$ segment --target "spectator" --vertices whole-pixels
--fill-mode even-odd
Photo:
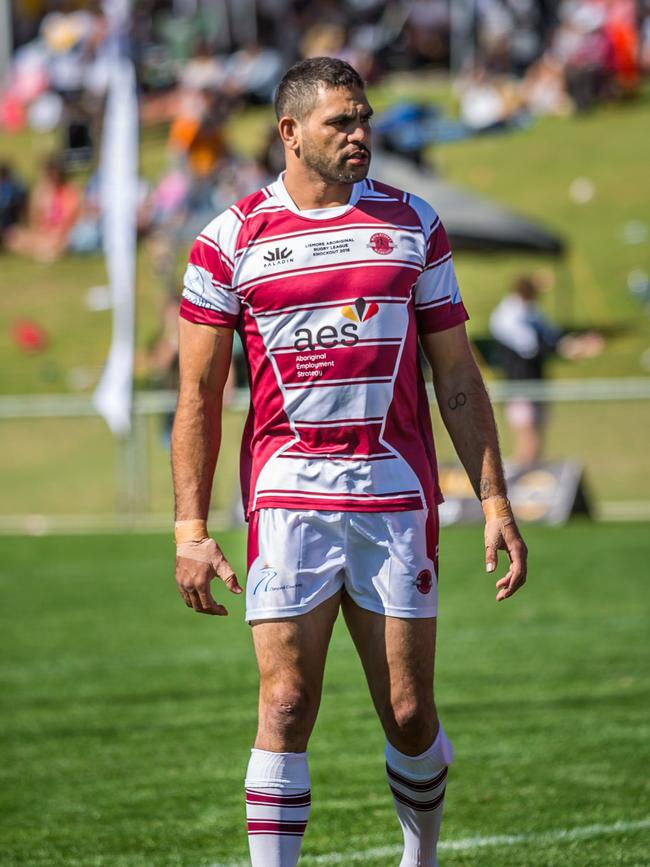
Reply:
[[[7,230],[5,237],[6,247],[12,252],[33,258],[37,261],[49,263],[57,259],[67,248],[70,234],[79,214],[81,203],[81,195],[77,185],[67,179],[63,165],[59,159],[50,159],[45,163],[40,176],[29,198],[27,222],[25,226],[14,226]]]
[[[18,223],[23,215],[27,199],[26,190],[24,186],[8,163],[0,163],[0,247],[7,230]]]
[[[571,360],[591,357],[600,353],[603,345],[602,336],[592,332],[579,335],[565,334],[544,315],[537,302],[543,284],[538,276],[521,275],[516,280],[512,291],[497,305],[490,318],[490,330],[498,345],[500,364],[508,380],[540,382],[546,376],[546,362],[554,353]],[[539,462],[542,456],[543,440],[548,414],[546,405],[540,401],[531,401],[528,396],[524,395],[509,400],[505,414],[514,438],[514,461],[520,467],[529,467]]]
[[[217,93],[207,89],[197,91],[186,91],[183,95],[178,116],[172,125],[169,137],[169,148],[193,176],[203,179],[209,179],[225,156],[225,145],[223,126],[226,114],[223,99]]]
[[[532,116],[547,115],[565,116],[571,113],[573,104],[566,90],[564,72],[559,62],[549,53],[545,53],[539,60],[529,67],[523,81],[521,88],[521,94],[522,102]]]

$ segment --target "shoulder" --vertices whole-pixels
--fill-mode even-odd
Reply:
[[[264,190],[259,190],[236,202],[211,220],[197,236],[197,242],[212,242],[218,244],[221,248],[235,250],[240,232],[247,220],[261,202],[266,201],[267,197]]]
[[[421,226],[427,237],[440,223],[438,215],[434,208],[426,201],[420,197],[409,192],[373,179],[366,179],[367,188],[362,194],[361,198],[365,200],[371,200],[380,204],[384,203],[391,206],[393,210],[397,208],[403,212],[408,210]]]

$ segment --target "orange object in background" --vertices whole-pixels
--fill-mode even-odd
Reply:
[[[608,23],[606,30],[613,46],[614,64],[617,82],[622,89],[626,91],[635,90],[640,83],[640,74],[637,59],[638,55],[637,36],[636,31],[620,21]]]
[[[202,177],[209,175],[222,159],[225,153],[224,137],[221,128],[206,124],[200,119],[181,116],[175,120],[171,127],[169,141],[170,148],[174,151],[185,155],[189,169],[194,175]]]

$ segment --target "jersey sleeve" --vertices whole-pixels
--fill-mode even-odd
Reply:
[[[415,285],[414,300],[418,333],[431,333],[445,330],[467,321],[469,317],[462,301],[455,273],[449,239],[440,219],[435,212],[426,202],[419,200],[417,209],[424,229],[426,241],[426,253],[424,267]]]
[[[234,259],[237,235],[241,223],[229,210],[211,222],[197,237],[190,252],[188,264],[184,276],[180,315],[191,322],[234,328],[238,326],[241,304],[233,286]]]

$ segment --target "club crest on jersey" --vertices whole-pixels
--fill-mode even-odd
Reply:
[[[426,569],[420,572],[417,576],[415,583],[416,588],[421,594],[426,595],[431,591],[433,580],[432,574],[430,570]]]
[[[353,305],[341,308],[342,315],[355,322],[364,322],[376,315],[379,311],[379,306],[374,302],[367,303],[364,298],[357,298]]]
[[[396,246],[388,234],[378,232],[371,235],[368,247],[370,248],[376,253],[380,255],[389,255]]]

